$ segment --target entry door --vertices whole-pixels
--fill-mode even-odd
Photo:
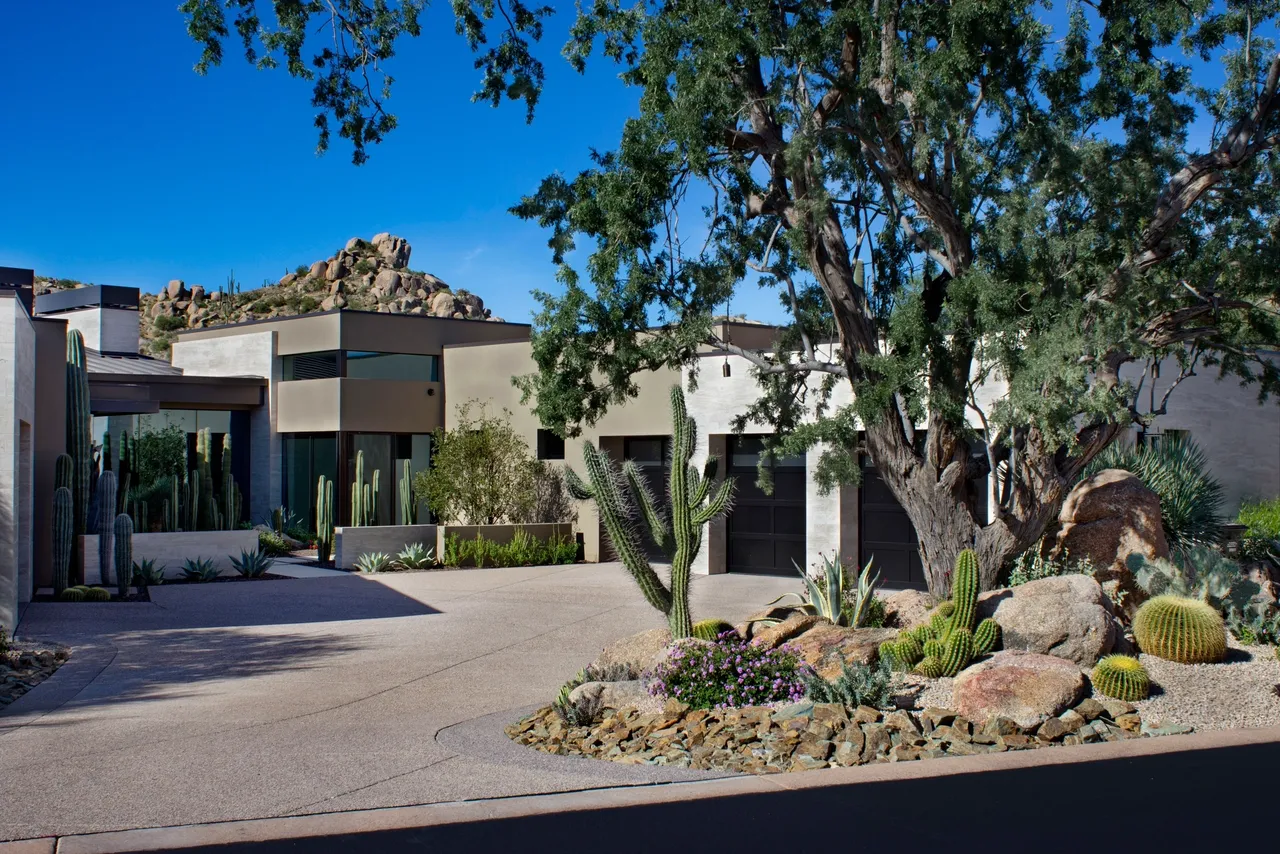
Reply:
[[[728,519],[728,544],[727,569],[731,572],[795,575],[797,566],[804,568],[806,564],[805,458],[801,456],[777,460],[772,464],[773,492],[767,496],[756,484],[758,475],[757,466],[762,446],[761,437],[730,436],[730,474],[736,479],[734,504]]]
[[[623,448],[624,459],[633,462],[640,471],[658,507],[667,511],[667,485],[670,466],[670,437],[661,436],[631,437],[624,439]],[[641,538],[650,560],[669,561],[669,556],[662,552],[649,535],[647,527],[640,519]]]
[[[874,557],[874,571],[879,571],[882,584],[895,589],[909,588],[923,589],[927,587],[915,529],[903,508],[868,458],[863,457],[860,523],[860,554],[863,564]]]

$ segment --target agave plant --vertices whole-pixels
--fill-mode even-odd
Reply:
[[[166,565],[157,565],[157,560],[149,558],[145,558],[141,560],[133,562],[133,586],[145,587],[164,583]]]
[[[189,558],[185,560],[181,570],[185,580],[196,582],[209,582],[219,577],[220,571],[213,560],[199,557],[193,559]]]
[[[874,589],[879,579],[878,574],[871,576],[872,561],[868,562],[860,574],[856,591],[849,591],[853,607],[846,612],[845,603],[847,579],[843,565],[835,558],[822,555],[822,577],[816,579],[792,561],[806,586],[805,594],[791,593],[784,594],[768,604],[773,605],[791,596],[799,600],[801,610],[827,619],[836,624],[858,627],[874,594]],[[846,622],[846,613],[852,615]]]
[[[413,570],[428,568],[435,563],[434,548],[424,546],[422,543],[414,543],[405,546],[396,557],[396,562],[405,568]]]
[[[356,561],[356,568],[363,573],[375,573],[388,571],[392,563],[392,557],[388,554],[380,552],[361,554]]]
[[[250,551],[242,550],[239,558],[230,555],[231,563],[238,573],[245,578],[258,578],[264,575],[274,563],[274,559],[261,550]]]

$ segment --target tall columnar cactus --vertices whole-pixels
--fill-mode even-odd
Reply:
[[[112,447],[111,434],[108,432],[103,434],[102,440],[101,457],[101,471],[115,471],[114,458],[112,451]]]
[[[357,452],[354,477],[351,488],[351,495],[350,524],[354,526],[361,526],[365,524],[364,502],[364,455],[362,450]]]
[[[209,427],[199,431],[197,442],[197,450],[200,479],[200,491],[199,506],[201,513],[197,518],[198,530],[216,530],[220,528],[218,510],[215,499],[211,461],[212,457],[212,432]]]
[[[117,496],[117,481],[115,473],[106,469],[99,477],[97,485],[98,529],[98,543],[101,583],[105,585],[111,583],[111,572],[113,552],[113,523],[115,516],[114,510]]]
[[[166,519],[164,525],[166,531],[177,532],[181,526],[180,515],[179,476],[176,472],[170,479],[170,486],[171,494],[165,512]]]
[[[198,522],[199,518],[200,488],[200,477],[198,469],[193,469],[189,473],[184,493],[184,502],[187,509],[185,523],[185,530],[190,531],[199,530]]]
[[[120,493],[118,501],[118,512],[126,512],[129,492],[132,485],[133,467],[135,452],[131,438],[127,430],[122,430],[120,436],[120,444],[118,458],[117,472],[120,485]]]
[[[333,545],[334,535],[333,512],[333,495],[334,489],[333,482],[320,474],[317,485],[316,524],[316,537],[318,557],[318,561],[323,564],[328,562]]]
[[[114,550],[115,572],[118,597],[124,599],[127,595],[132,580],[133,550],[132,539],[134,527],[131,517],[127,514],[122,513],[117,515],[114,521]]]
[[[230,433],[224,435],[222,445],[222,458],[221,462],[222,474],[223,508],[222,513],[224,530],[233,530],[239,520],[239,512],[236,486],[232,473],[232,441]]]
[[[1134,635],[1142,652],[1172,661],[1187,664],[1220,662],[1225,658],[1227,647],[1224,620],[1217,610],[1202,600],[1163,594],[1149,600],[1140,607],[1133,621]]]
[[[74,532],[74,500],[70,487],[63,485],[55,489],[52,521],[53,527],[53,584],[55,596],[61,594],[69,585],[69,574],[73,550]]]
[[[584,460],[590,486],[568,468],[565,473],[570,492],[580,500],[594,500],[607,535],[615,553],[635,579],[647,601],[666,616],[674,639],[689,637],[693,633],[688,598],[691,564],[701,548],[704,526],[729,509],[734,483],[728,478],[716,485],[717,458],[709,457],[700,474],[691,463],[696,445],[696,423],[687,413],[682,389],[677,385],[670,390],[673,419],[672,457],[668,482],[669,516],[659,509],[638,468],[629,461],[620,470],[606,454],[584,441]],[[664,586],[642,547],[636,515],[643,517],[650,536],[670,558],[670,587]]]
[[[73,524],[73,550],[79,541],[78,537],[87,532],[91,473],[93,458],[91,435],[91,416],[87,365],[83,336],[79,330],[69,330],[67,337],[67,437],[66,446],[72,461],[72,490],[74,503]],[[73,551],[72,567],[78,567],[80,562],[75,560]],[[80,573],[78,568],[73,572],[79,580]]]
[[[379,524],[378,511],[380,500],[380,470],[376,468],[373,472],[370,490],[365,503],[366,517],[366,524],[375,526]]]
[[[399,482],[400,524],[408,525],[417,523],[416,512],[417,505],[413,499],[411,462],[405,459],[402,463],[402,476]]]
[[[952,599],[941,604],[933,613],[930,621],[900,634],[896,640],[881,644],[880,654],[888,657],[893,665],[900,669],[915,668],[917,672],[930,677],[953,676],[969,664],[974,657],[989,653],[1000,643],[1000,625],[992,618],[984,619],[975,626],[979,571],[976,553],[966,549],[958,557],[952,580]]]
[[[72,458],[69,454],[63,453],[56,458],[55,465],[55,489],[64,487],[70,490],[74,490],[74,466]],[[74,496],[73,498],[73,508],[74,506]]]

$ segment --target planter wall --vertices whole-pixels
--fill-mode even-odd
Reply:
[[[511,542],[517,530],[522,529],[543,542],[554,536],[573,538],[574,534],[572,523],[537,523],[535,524],[473,525],[457,525],[439,526],[437,537],[437,558],[442,559],[447,535],[455,535],[464,540],[474,540],[478,534],[488,541],[503,544]]]
[[[211,559],[224,573],[233,572],[230,557],[238,557],[242,551],[256,551],[258,547],[258,530],[235,530],[158,533],[134,533],[133,538],[133,558],[136,563],[149,558],[166,567],[166,577],[181,578],[181,568],[185,560],[199,558]],[[98,552],[98,536],[81,536],[81,553],[84,557],[84,576],[86,584],[102,583]],[[113,574],[110,581],[116,581]]]
[[[406,525],[402,526],[348,526],[335,528],[334,561],[335,568],[350,570],[355,568],[355,562],[364,553],[382,552],[394,556],[410,544],[418,543],[431,548],[437,548],[437,525]]]

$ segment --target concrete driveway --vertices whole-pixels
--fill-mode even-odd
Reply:
[[[361,576],[154,588],[152,604],[32,604],[18,627],[18,635],[73,644],[75,655],[57,674],[0,713],[0,840],[74,833],[475,799],[665,781],[706,775],[545,756],[507,742],[500,729],[527,707],[548,702],[559,685],[614,638],[662,624],[619,564]],[[694,580],[694,615],[738,619],[798,584],[794,579],[728,575]]]

